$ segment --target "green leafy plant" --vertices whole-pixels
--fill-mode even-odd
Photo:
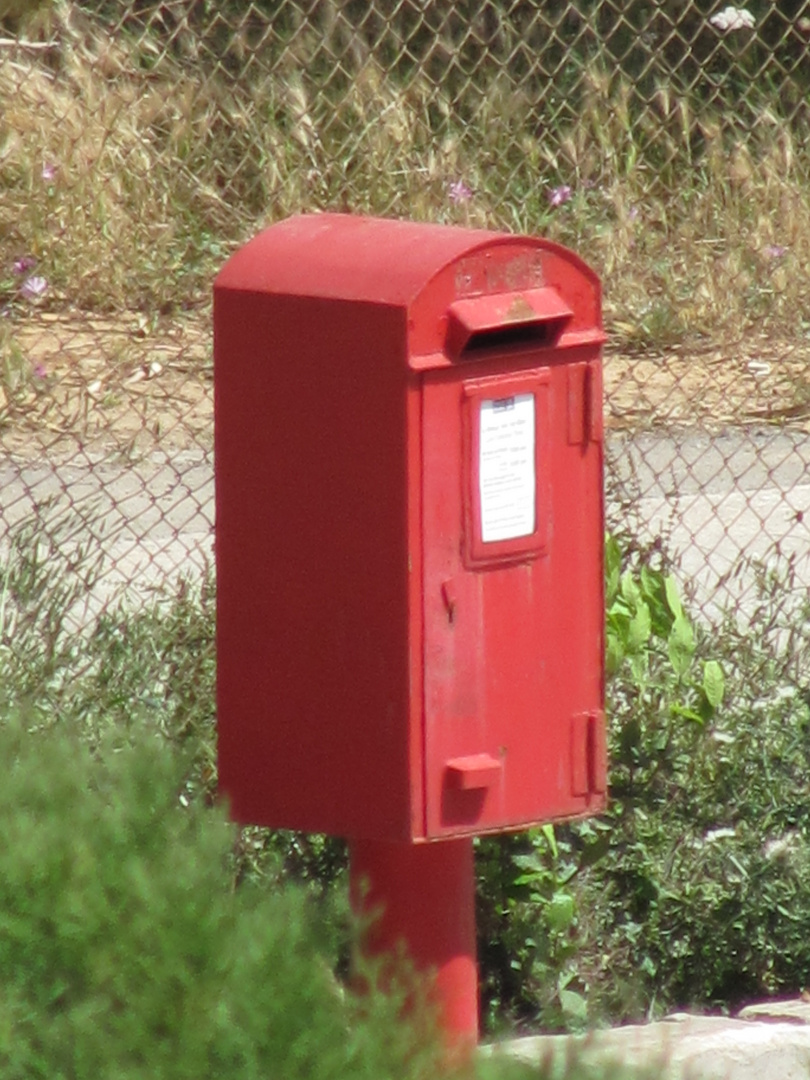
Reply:
[[[580,879],[577,900],[588,921],[582,932],[598,936],[601,957],[591,956],[584,965],[593,1014],[632,1015],[684,1005],[729,1007],[745,998],[802,987],[810,954],[806,945],[810,821],[804,797],[809,713],[784,641],[772,631],[791,592],[776,588],[764,597],[758,614],[746,627],[732,614],[711,633],[690,621],[669,569],[658,556],[607,541],[608,591],[607,637],[610,678],[608,688],[611,729],[611,805],[604,821],[610,841],[604,855]],[[808,611],[792,609],[794,626],[807,625]]]
[[[631,838],[635,811],[657,813],[657,788],[670,769],[670,759],[699,736],[724,701],[724,674],[718,660],[703,657],[699,634],[685,611],[673,574],[645,552],[623,548],[615,536],[606,539],[606,654],[611,721],[611,809],[599,820],[532,830],[521,836],[479,842],[481,947],[486,974],[485,991],[491,1012],[518,1023],[534,1016],[545,1027],[579,1030],[599,1018],[600,1008],[592,998],[592,967],[603,929],[598,919],[611,913],[590,895],[588,879],[602,880],[600,867],[615,866]],[[642,893],[647,885],[639,878],[638,887]]]
[[[734,612],[710,632],[690,618],[672,570],[660,553],[610,536],[606,546],[606,639],[610,749],[610,800],[607,814],[595,819],[479,842],[479,923],[484,995],[491,1023],[578,1029],[587,1024],[653,1015],[679,1007],[728,1008],[753,997],[803,989],[810,960],[810,816],[806,796],[810,757],[810,699],[807,664],[795,644],[810,628],[810,605],[790,603],[789,566],[779,574],[761,574],[761,603],[746,626]]]
[[[606,669],[609,676],[618,674],[626,663],[637,694],[642,695],[655,690],[674,691],[674,699],[669,704],[670,714],[700,723],[708,722],[722,701],[724,694],[724,679],[722,667],[716,659],[703,660],[700,672],[695,673],[697,641],[693,624],[685,612],[674,575],[641,562],[636,568],[624,566],[622,549],[616,537],[608,535],[605,548],[606,578]],[[661,665],[664,652],[669,665]]]

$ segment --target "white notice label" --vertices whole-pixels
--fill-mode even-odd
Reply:
[[[482,401],[480,411],[479,485],[481,512],[481,537],[484,542],[494,542],[531,535],[536,527],[535,422],[535,397],[530,393],[499,399]]]

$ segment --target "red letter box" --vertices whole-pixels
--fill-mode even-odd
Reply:
[[[238,821],[384,841],[412,842],[506,830],[596,811],[605,804],[606,774],[603,710],[603,537],[600,289],[596,275],[568,250],[544,240],[448,227],[325,214],[293,218],[264,231],[229,260],[215,283],[216,446],[219,764],[221,785]]]

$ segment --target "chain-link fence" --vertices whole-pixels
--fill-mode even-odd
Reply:
[[[610,518],[649,539],[665,536],[705,612],[751,597],[755,576],[740,560],[781,560],[798,589],[808,581],[810,365],[810,2],[753,0],[743,9],[708,0],[471,0],[450,4],[430,0],[213,2],[209,0],[99,0],[83,3],[0,0],[0,460],[4,533],[56,501],[77,512],[77,535],[93,537],[108,564],[92,602],[101,605],[120,587],[140,595],[165,577],[210,563],[213,528],[210,280],[227,255],[265,223],[301,210],[340,209],[543,233],[574,247],[603,274],[610,343],[606,367]]]

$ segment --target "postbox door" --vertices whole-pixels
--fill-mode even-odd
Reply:
[[[458,371],[425,374],[423,401],[423,494],[425,693],[426,834],[430,837],[508,828],[584,811],[600,787],[604,792],[601,738],[601,523],[595,446],[568,446],[570,380],[561,365],[459,380]],[[552,489],[563,479],[568,487],[562,499]],[[580,606],[582,618],[571,617],[571,605]]]

